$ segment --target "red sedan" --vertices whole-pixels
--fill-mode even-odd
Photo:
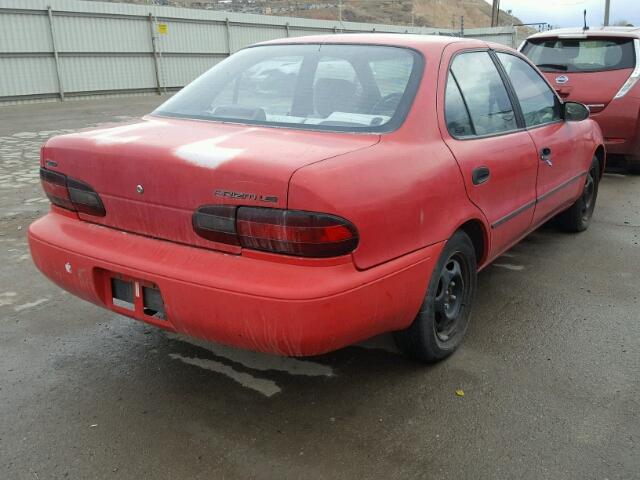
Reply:
[[[47,277],[77,296],[114,311],[168,330],[240,347],[286,355],[312,355],[334,350],[380,333],[394,331],[398,345],[411,357],[430,363],[444,358],[458,347],[468,326],[478,271],[552,216],[567,230],[577,232],[589,227],[605,159],[602,135],[582,104],[563,102],[531,63],[512,49],[475,40],[446,37],[372,34],[323,36],[281,40],[247,48],[220,63],[137,123],[55,137],[42,147],[41,183],[52,204],[51,212],[29,226],[29,241],[34,262]]]
[[[601,27],[588,29],[559,29],[532,35],[523,45],[521,49],[538,67],[563,98],[584,103],[590,110],[593,118],[602,129],[609,158],[618,157],[619,163],[625,164],[631,172],[640,173],[640,76],[640,27]]]

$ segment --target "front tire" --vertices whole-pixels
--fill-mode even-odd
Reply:
[[[583,192],[573,205],[558,215],[557,220],[559,227],[566,231],[575,233],[585,231],[590,225],[597,198],[600,175],[599,161],[597,157],[594,157],[590,168],[586,177]]]
[[[413,322],[407,329],[393,333],[397,345],[408,357],[426,363],[435,363],[451,355],[459,345],[467,329],[470,317],[472,301],[476,291],[477,275],[477,261],[474,247],[469,237],[463,231],[457,231],[446,244],[435,267],[421,308]]]

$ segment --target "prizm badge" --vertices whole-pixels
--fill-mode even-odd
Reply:
[[[235,199],[259,201],[269,203],[278,203],[278,197],[270,195],[263,195],[251,193],[229,191],[223,190],[215,190],[214,195],[218,197],[223,197]]]
[[[569,77],[566,75],[560,75],[555,78],[555,82],[558,84],[565,84],[569,81]]]

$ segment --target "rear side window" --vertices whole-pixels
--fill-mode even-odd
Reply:
[[[549,38],[528,40],[522,50],[525,55],[543,71],[562,72],[592,72],[634,68],[636,63],[634,48],[632,39],[599,39],[592,38],[580,39]]]
[[[448,130],[453,136],[458,137],[469,136],[475,134],[472,126],[468,111],[463,99],[456,81],[450,72],[447,83],[445,95],[445,117]]]
[[[511,54],[497,52],[497,56],[502,64],[510,80],[520,104],[526,126],[531,127],[561,120],[560,109],[560,103],[553,91],[535,70],[525,61]]]
[[[457,55],[451,65],[450,73],[457,83],[466,104],[473,127],[476,135],[490,135],[511,131],[517,129],[516,117],[510,100],[503,82],[493,61],[487,52],[470,52]]]

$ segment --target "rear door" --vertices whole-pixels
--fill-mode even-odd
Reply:
[[[518,56],[507,52],[496,52],[496,56],[503,68],[511,84],[520,108],[525,126],[535,145],[539,157],[536,191],[536,206],[533,222],[537,224],[545,220],[563,206],[577,197],[582,187],[581,179],[584,167],[584,152],[580,143],[580,125],[574,122],[565,122],[561,115],[562,106],[560,101],[548,84],[530,64]]]
[[[487,50],[457,52],[450,61],[450,68],[441,75],[442,82],[446,82],[444,96],[444,122],[440,124],[443,138],[459,164],[470,199],[481,209],[491,226],[491,257],[502,252],[528,231],[532,221],[536,195],[536,180],[538,165],[536,148],[530,136],[521,125],[495,61]],[[453,51],[445,51],[443,64],[448,64]]]

